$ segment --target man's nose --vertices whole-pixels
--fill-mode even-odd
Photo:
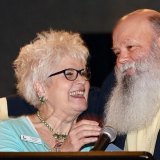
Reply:
[[[116,65],[118,69],[119,68],[122,67],[120,66],[130,61],[130,57],[128,52],[124,50],[125,51],[121,51],[117,57],[116,61]]]

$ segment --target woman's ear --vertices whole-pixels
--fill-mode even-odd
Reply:
[[[34,85],[33,86],[35,91],[39,97],[42,96],[44,96],[45,92],[45,88],[43,84],[39,82],[34,82]]]

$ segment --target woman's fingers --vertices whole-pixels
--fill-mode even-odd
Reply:
[[[83,145],[97,141],[99,134],[100,136],[101,130],[101,126],[100,128],[98,122],[87,120],[82,120],[77,123],[72,127],[63,147],[68,145],[68,150],[64,150],[67,151],[79,151],[80,149]]]

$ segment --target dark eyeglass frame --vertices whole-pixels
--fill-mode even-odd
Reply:
[[[87,69],[83,69],[77,70],[73,68],[68,68],[63,70],[62,70],[58,72],[52,74],[48,76],[48,78],[59,74],[63,73],[66,79],[70,81],[73,81],[77,79],[79,73],[82,77],[85,77],[85,80],[88,80],[86,81],[90,80],[91,73],[90,72],[88,68]],[[66,71],[70,71],[68,70],[75,71],[76,71],[76,76],[72,79],[68,78],[67,75]],[[82,72],[83,71],[85,72]]]

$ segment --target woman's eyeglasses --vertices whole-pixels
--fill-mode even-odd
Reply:
[[[63,73],[66,79],[70,81],[73,81],[77,79],[79,73],[83,78],[84,76],[85,80],[89,80],[91,76],[91,74],[89,70],[85,69],[78,70],[71,68],[67,68],[69,69],[65,69],[61,71],[54,73],[48,76],[49,77],[50,77]]]

